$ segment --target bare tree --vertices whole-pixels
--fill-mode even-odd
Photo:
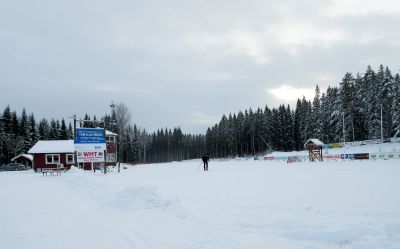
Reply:
[[[125,135],[126,137],[125,130],[126,128],[130,122],[131,117],[131,113],[125,103],[118,103],[115,108],[115,111],[117,124],[119,135],[118,151],[119,157],[119,161],[121,161],[122,157],[123,147],[125,143]]]

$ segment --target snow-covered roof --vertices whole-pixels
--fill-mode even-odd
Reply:
[[[51,141],[45,140],[41,140],[43,141],[39,141],[27,152],[31,154],[46,153],[72,153],[75,151],[74,144],[74,140],[49,140]]]
[[[33,156],[29,154],[21,154],[11,159],[11,161],[13,161],[18,158],[21,157],[27,158],[28,159],[32,161],[33,161]]]
[[[106,136],[117,136],[117,134],[112,132],[108,130],[106,130]]]
[[[119,135],[108,130],[104,130],[106,131],[106,137],[107,135],[110,136],[117,136]],[[98,127],[95,128],[99,129],[103,129],[104,128]]]
[[[323,142],[318,139],[310,139],[303,145],[305,146],[311,141],[312,142],[316,145],[322,146],[325,144]]]

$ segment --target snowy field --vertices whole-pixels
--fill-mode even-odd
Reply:
[[[153,249],[157,248],[180,249],[215,248],[220,249],[251,248],[291,248],[295,249],[304,248],[328,249],[333,248],[386,248],[400,248],[400,160],[308,163],[294,163],[255,161],[210,161],[210,171],[202,172],[199,160],[132,167],[119,173],[101,174],[74,169],[60,176],[43,176],[39,173],[27,172],[0,172],[0,225],[0,249],[54,249],[123,248]]]

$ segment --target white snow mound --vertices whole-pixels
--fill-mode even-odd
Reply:
[[[113,199],[108,202],[109,205],[126,210],[135,210],[146,209],[159,208],[161,209],[169,207],[172,203],[172,202],[163,198],[157,191],[155,187],[149,186],[132,186],[134,187],[129,187],[122,190],[116,193]]]

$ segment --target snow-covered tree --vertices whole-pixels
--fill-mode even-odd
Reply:
[[[358,73],[354,81],[354,99],[353,104],[354,102],[354,126],[355,140],[360,141],[358,140],[363,140],[368,139],[367,115],[368,108],[367,103],[367,87],[363,79],[361,74]]]
[[[367,117],[368,137],[371,139],[375,139],[380,138],[380,116],[381,104],[379,91],[380,89],[379,79],[383,79],[383,70],[380,70],[378,77],[369,65],[363,79],[367,90],[366,95],[366,103],[364,103],[367,108],[367,114],[366,119]]]
[[[61,121],[59,135],[59,139],[62,140],[67,140],[69,138],[68,133],[67,127],[65,123],[65,121],[63,118]]]
[[[399,74],[396,74],[394,78],[393,91],[393,99],[391,109],[391,113],[393,120],[393,134],[397,134],[400,138],[400,78]]]
[[[316,84],[315,93],[315,94],[312,106],[311,118],[311,122],[310,122],[312,137],[319,138],[321,138],[322,129],[321,110],[321,103],[320,99],[321,95],[319,86],[317,85]]]
[[[340,115],[344,116],[344,121],[345,141],[355,141],[354,122],[354,79],[351,73],[347,72],[345,75],[340,84],[339,98],[340,104]],[[341,125],[343,126],[343,121]]]
[[[39,140],[48,140],[49,138],[50,131],[50,127],[47,120],[45,119],[41,119],[41,121],[39,123],[38,128]]]
[[[25,108],[22,111],[19,121],[19,130],[18,134],[20,139],[22,139],[24,144],[23,151],[25,154],[30,148],[31,144],[31,140],[29,123],[28,116],[27,116]]]
[[[382,109],[383,132],[383,134],[384,138],[388,138],[392,136],[392,128],[393,124],[391,112],[392,102],[393,104],[394,90],[394,78],[391,73],[391,72],[388,67],[386,67],[384,73],[383,78],[380,83],[380,98]],[[381,67],[383,67],[382,64]]]

